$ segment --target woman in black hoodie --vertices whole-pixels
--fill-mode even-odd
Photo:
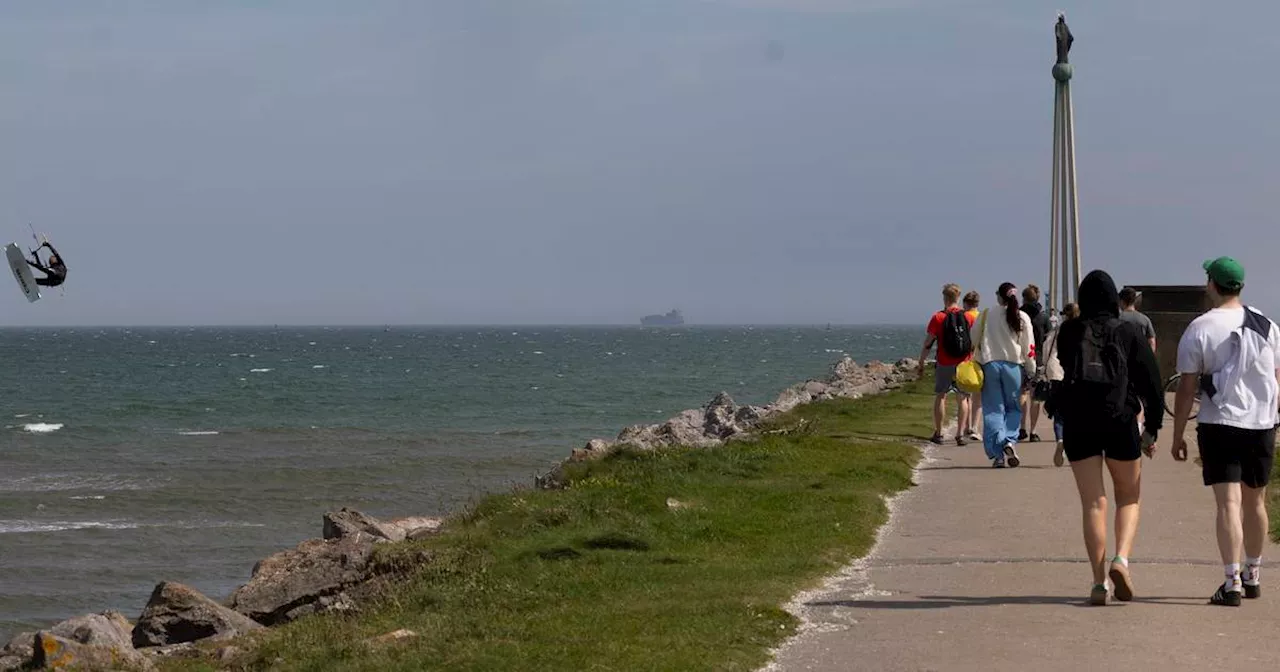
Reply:
[[[1139,520],[1141,453],[1150,454],[1162,421],[1162,394],[1157,362],[1144,334],[1132,324],[1119,320],[1119,296],[1114,282],[1108,274],[1098,269],[1086,275],[1079,288],[1080,317],[1062,324],[1056,348],[1065,375],[1053,402],[1054,417],[1062,416],[1064,448],[1072,468],[1082,503],[1085,544],[1093,569],[1094,584],[1090,597],[1091,604],[1107,603],[1106,527],[1107,501],[1102,469],[1104,462],[1111,476],[1115,492],[1116,553],[1109,569],[1117,600],[1128,601],[1134,596],[1127,563]],[[1140,437],[1135,418],[1144,407],[1146,428]]]

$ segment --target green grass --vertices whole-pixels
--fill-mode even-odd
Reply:
[[[568,488],[562,491],[524,491],[491,496],[451,522],[448,532],[428,541],[381,548],[379,560],[417,568],[383,600],[358,616],[312,618],[266,632],[236,669],[335,670],[754,670],[766,662],[769,650],[794,632],[797,622],[780,607],[795,593],[868,550],[887,514],[882,498],[907,487],[918,454],[913,444],[930,434],[931,380],[888,395],[810,404],[774,421],[766,437],[717,449],[619,453],[603,460],[571,466]],[[367,639],[404,627],[420,636],[398,644],[370,648]],[[174,662],[173,669],[215,669],[199,662]]]

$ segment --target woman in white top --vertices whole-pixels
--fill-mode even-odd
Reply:
[[[1046,336],[1043,346],[1045,350],[1043,378],[1049,382],[1051,391],[1058,386],[1065,376],[1057,351],[1057,342],[1061,326],[1061,322]],[[1060,414],[1055,414],[1053,421],[1056,445],[1053,461],[1055,466],[1060,467],[1065,463],[1062,422]],[[1076,303],[1069,303],[1062,310],[1062,322],[1079,317],[1079,309]]]
[[[1020,309],[1017,286],[1007,282],[1000,285],[997,294],[998,308],[983,310],[972,338],[975,345],[975,361],[982,366],[984,377],[982,396],[984,436],[984,446],[994,468],[1016,467],[1021,463],[1015,449],[1021,422],[1020,396],[1024,369],[1028,376],[1035,375],[1034,338],[1030,318]]]

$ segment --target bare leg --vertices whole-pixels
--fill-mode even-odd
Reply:
[[[1266,505],[1266,487],[1260,488],[1252,488],[1242,485],[1243,540],[1246,557],[1259,558],[1263,554],[1269,526],[1269,520]]]
[[[1111,474],[1114,488],[1115,508],[1116,555],[1127,559],[1130,555],[1138,526],[1140,514],[1140,492],[1141,460],[1123,461],[1107,459],[1106,464]]]
[[[969,425],[970,431],[977,434],[981,435],[982,403],[982,399],[981,394],[974,394],[971,399],[971,412]]]
[[[1219,548],[1223,564],[1228,565],[1238,564],[1242,561],[1240,555],[1243,541],[1243,531],[1241,505],[1241,483],[1219,483],[1213,485],[1217,508],[1216,529]]]
[[[1081,500],[1082,510],[1083,533],[1086,549],[1091,565],[1095,584],[1104,584],[1106,580],[1106,529],[1107,501],[1102,472],[1103,460],[1102,456],[1094,456],[1083,460],[1072,462],[1071,466]]]
[[[933,411],[934,429],[935,427],[934,436],[941,435],[945,417],[946,397],[946,393],[935,396]]]
[[[1028,428],[1028,422],[1030,418],[1029,407],[1031,400],[1030,394],[1025,393],[1021,393],[1019,400],[1022,412],[1020,427],[1020,432],[1027,432]]]
[[[957,429],[957,437],[964,437],[970,430],[970,420],[972,400],[971,395],[963,394],[959,394],[957,404],[958,408]]]
[[[1030,413],[1029,411],[1030,419],[1029,433],[1033,434],[1035,433],[1040,416],[1041,408],[1041,404],[1033,400],[1029,401]]]

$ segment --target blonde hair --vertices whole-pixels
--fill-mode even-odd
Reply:
[[[1028,284],[1023,291],[1023,303],[1038,303],[1041,297],[1041,290],[1036,284]]]
[[[965,309],[969,310],[978,308],[980,304],[980,293],[975,290],[970,290],[964,297],[963,301]]]
[[[958,284],[950,283],[943,286],[943,292],[944,300],[949,304],[957,303],[960,299],[962,291],[961,287]]]

